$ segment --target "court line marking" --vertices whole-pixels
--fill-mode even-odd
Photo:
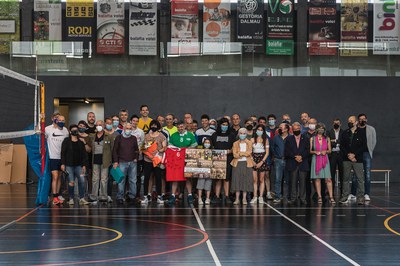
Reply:
[[[221,263],[217,255],[209,238],[208,239],[206,242],[207,246],[212,257],[214,261],[215,265],[220,266],[221,266]],[[194,204],[190,204],[191,208],[198,223],[201,230],[205,232],[207,232],[206,231],[196,210],[193,205]]]
[[[341,252],[326,242],[310,231],[303,227],[299,224],[294,221],[284,214],[273,207],[269,204],[266,204],[267,206],[279,214],[284,218],[302,230],[328,248],[341,257],[347,261],[351,264],[355,266],[360,266],[360,264],[359,264]]]
[[[389,222],[391,219],[396,217],[400,215],[400,213],[393,215],[389,217],[384,221],[384,225],[386,228],[386,229],[395,234],[399,236],[400,236],[400,233],[396,231],[389,226]]]

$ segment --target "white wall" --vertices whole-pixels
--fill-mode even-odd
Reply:
[[[91,111],[95,113],[96,117],[96,120],[104,120],[104,103],[94,103],[90,104],[80,103],[69,103],[69,120],[70,124],[76,124],[81,120],[85,120],[86,122],[87,114],[87,113]]]

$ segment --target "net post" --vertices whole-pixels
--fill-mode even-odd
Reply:
[[[41,127],[40,126],[41,132],[41,171],[42,175],[44,174],[45,166],[46,153],[45,146],[45,87],[43,82],[40,82],[40,119],[41,119],[40,123]]]

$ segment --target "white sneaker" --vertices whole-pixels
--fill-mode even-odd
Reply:
[[[74,199],[71,198],[68,203],[70,204],[68,205],[74,205]]]
[[[265,203],[263,199],[263,197],[259,197],[258,200],[259,205],[260,204],[264,204]]]
[[[355,200],[356,198],[357,197],[351,194],[349,194],[348,199],[349,200]]]
[[[144,198],[145,199],[141,200],[141,204],[145,205],[149,203],[149,201],[147,197],[148,196],[144,197]]]
[[[365,194],[364,199],[366,201],[371,201],[370,196],[367,194]]]
[[[210,201],[211,203],[210,199],[206,199],[205,202],[206,205],[210,205]]]
[[[251,201],[250,200],[250,204],[256,204],[257,202],[257,197],[253,197]]]
[[[109,195],[107,198],[107,202],[110,203],[114,202],[113,201],[111,197]]]
[[[273,200],[273,198],[270,192],[267,192],[267,197],[266,195],[267,199],[268,200]]]
[[[158,196],[157,199],[157,204],[164,204],[164,202],[161,198],[161,196]]]
[[[236,200],[232,203],[235,205],[239,205],[240,204],[239,200]]]
[[[65,201],[65,198],[61,195],[59,195],[58,198],[60,201]]]
[[[200,197],[198,200],[198,205],[200,206],[204,205],[204,203],[202,199]]]
[[[90,203],[87,201],[83,198],[82,197],[79,201],[79,204],[83,205],[87,205]]]
[[[243,199],[242,202],[243,205],[247,205],[248,204],[246,199]]]

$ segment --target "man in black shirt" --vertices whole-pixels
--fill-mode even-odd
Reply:
[[[87,120],[88,128],[85,133],[90,134],[94,134],[96,129],[96,124],[95,126],[96,119],[95,114],[93,112],[89,112],[87,115]]]

